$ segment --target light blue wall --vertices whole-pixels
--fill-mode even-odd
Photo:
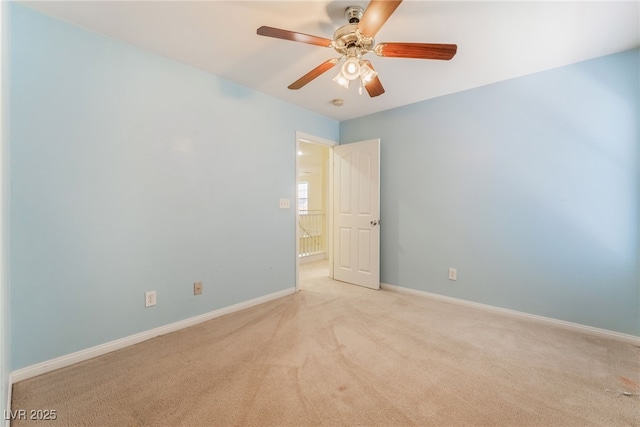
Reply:
[[[0,2],[0,58],[2,70],[0,82],[2,86],[0,101],[2,105],[0,121],[0,414],[4,414],[6,409],[10,386],[10,317],[9,294],[9,277],[8,273],[9,263],[9,174],[8,111],[8,39],[9,33],[8,2]]]
[[[278,209],[279,197],[295,198],[295,131],[300,131],[337,141],[339,126],[337,122],[197,70],[67,24],[18,5],[11,4],[11,234],[12,370],[295,286],[295,211]],[[157,290],[158,306],[144,309],[144,291]],[[193,297],[193,281],[204,281],[203,296]]]
[[[1,360],[15,369],[294,286],[294,212],[277,209],[279,197],[295,197],[295,130],[342,142],[382,137],[382,281],[390,283],[640,336],[639,250],[640,182],[638,51],[628,52],[432,100],[340,124],[227,81],[50,18],[19,5],[11,4],[11,296],[11,343],[2,342]],[[158,291],[158,307],[143,308],[144,290]],[[192,282],[204,280],[204,295],[192,297]],[[458,282],[445,279],[448,266],[458,267]],[[9,371],[2,368],[3,384]]]
[[[340,143],[381,137],[381,216],[381,281],[391,284],[640,336],[639,220],[640,214],[639,50],[634,50],[495,84],[340,123]],[[448,267],[458,268],[458,281],[447,280]],[[432,81],[418,84],[438,84]]]

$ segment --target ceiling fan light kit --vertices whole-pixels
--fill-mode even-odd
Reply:
[[[337,83],[339,85],[347,89],[349,88],[349,81],[347,78],[346,79],[342,73],[338,73],[333,79],[333,81]]]
[[[348,80],[354,80],[360,76],[361,67],[357,58],[355,57],[349,57],[342,67],[341,72],[344,77]]]
[[[332,80],[348,90],[350,81],[360,79],[360,94],[364,86],[371,97],[379,96],[385,92],[374,68],[370,61],[361,59],[363,55],[372,52],[381,57],[412,58],[421,59],[450,60],[456,53],[458,47],[454,44],[394,43],[382,43],[375,45],[374,36],[400,4],[402,0],[372,0],[365,10],[359,6],[350,6],[346,8],[345,14],[348,24],[337,29],[331,39],[265,26],[258,28],[257,33],[259,35],[332,48],[342,56],[328,60],[312,70],[290,85],[289,89],[296,90],[301,88],[333,67],[346,58],[338,74]]]
[[[367,64],[365,61],[361,61],[360,66],[361,70],[360,73],[360,77],[364,85],[368,84],[370,82],[376,77],[377,77],[378,73],[369,66]]]

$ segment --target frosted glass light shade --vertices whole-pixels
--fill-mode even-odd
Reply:
[[[377,72],[370,67],[365,63],[363,62],[361,65],[361,71],[360,75],[363,85],[365,85],[372,81],[374,79],[375,79],[378,74]]]
[[[349,58],[342,66],[341,72],[344,77],[349,80],[354,80],[360,76],[361,68],[360,64],[356,58]]]
[[[346,78],[344,76],[342,72],[339,72],[333,79],[334,82],[347,89],[348,89],[349,85],[349,80]]]

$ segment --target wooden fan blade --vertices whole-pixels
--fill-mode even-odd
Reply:
[[[332,42],[332,40],[325,38],[315,36],[266,26],[262,26],[256,30],[258,35],[282,39],[310,44],[323,47],[329,47]]]
[[[453,44],[438,44],[416,43],[380,43],[375,47],[375,51],[379,56],[388,57],[397,57],[423,59],[450,60],[457,53],[457,45]]]
[[[370,37],[374,37],[376,34],[403,0],[396,0],[392,1],[384,0],[372,0],[366,9],[358,25],[358,28],[363,35]]]
[[[375,97],[383,94],[385,91],[377,75],[376,77],[364,86],[370,96],[371,97]],[[364,62],[372,69],[374,69],[370,61],[366,60]]]
[[[292,84],[287,87],[293,91],[299,89],[307,84],[322,74],[334,67],[340,60],[334,58],[326,61],[303,76]]]

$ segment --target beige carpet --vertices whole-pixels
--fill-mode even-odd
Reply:
[[[313,276],[318,264],[302,271],[303,290],[297,294],[229,315],[14,385],[12,410],[56,409],[57,420],[39,422],[46,426],[63,425],[129,426],[146,425],[190,426],[251,426],[354,425],[409,426],[640,426],[640,398],[636,396],[611,396],[604,389],[638,392],[640,380],[639,347],[471,309],[383,290],[374,291]],[[12,423],[13,426],[36,425],[34,421]]]

